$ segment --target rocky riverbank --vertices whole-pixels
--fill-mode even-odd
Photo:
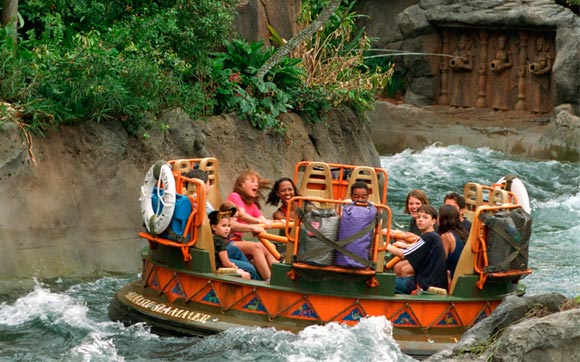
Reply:
[[[431,144],[453,145],[458,144],[474,148],[485,147],[528,159],[554,160],[580,162],[580,117],[574,116],[563,107],[548,115],[535,115],[529,112],[499,112],[488,109],[470,108],[454,108],[435,106],[416,107],[408,104],[393,104],[389,102],[378,102],[375,109],[371,114],[372,139],[379,154],[391,154],[407,149],[420,150]]]
[[[483,362],[487,361],[502,362],[541,361],[580,361],[580,301],[567,300],[560,294],[547,294],[530,297],[509,297],[487,318],[483,320],[466,332],[457,344],[430,357],[425,361],[434,362]]]

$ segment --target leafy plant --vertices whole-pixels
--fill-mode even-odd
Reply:
[[[348,104],[356,110],[366,110],[373,108],[375,93],[385,87],[392,72],[378,68],[372,69],[364,64],[364,55],[366,50],[370,48],[371,40],[364,33],[364,29],[356,28],[356,19],[360,16],[354,12],[355,0],[344,2],[339,9],[330,19],[326,27],[317,33],[295,52],[295,57],[302,57],[307,72],[306,85],[310,88],[318,87],[327,92],[333,105],[337,105],[343,103]],[[302,21],[310,22],[312,18],[318,14],[327,1],[310,1],[303,1],[302,14]]]
[[[371,72],[382,72],[385,70],[391,74],[387,81],[385,87],[380,95],[390,98],[397,98],[403,95],[406,87],[406,83],[403,74],[399,71],[395,70],[395,64],[392,57],[379,57],[375,56],[369,57],[365,54],[364,64],[368,67]]]
[[[283,131],[285,126],[277,120],[280,114],[292,110],[299,112],[310,122],[321,120],[332,104],[349,103],[359,110],[371,107],[376,86],[382,87],[386,78],[377,71],[368,69],[363,63],[363,53],[369,42],[363,31],[354,25],[358,15],[353,11],[354,0],[347,1],[331,18],[328,25],[298,51],[299,56],[285,58],[260,81],[255,77],[257,70],[272,56],[274,49],[264,46],[263,42],[249,43],[239,40],[225,41],[229,36],[237,0],[172,0],[161,2],[122,0],[53,0],[48,4],[42,0],[30,0],[19,4],[20,24],[17,42],[13,39],[13,28],[0,29],[0,99],[8,104],[1,112],[2,122],[13,120],[25,132],[41,134],[60,125],[91,121],[119,121],[131,134],[144,133],[153,125],[165,129],[167,125],[154,123],[155,115],[180,106],[193,118],[202,118],[208,115],[235,111],[257,128]],[[305,1],[305,19],[321,10],[325,2]],[[18,113],[9,113],[8,109],[17,109]],[[224,48],[219,54],[214,51]]]
[[[0,33],[0,54],[4,54],[0,60],[0,95],[2,99],[21,108],[23,118],[32,132],[40,133],[53,126],[94,120],[98,121],[117,120],[123,123],[129,132],[136,133],[150,125],[143,121],[146,114],[157,114],[178,106],[195,118],[213,113],[214,101],[206,95],[211,51],[217,48],[229,32],[236,0],[224,0],[217,6],[213,0],[175,0],[161,3],[122,1],[55,0],[47,7],[45,1],[31,0],[22,4],[19,9],[25,21],[17,44],[11,43],[6,30]]]
[[[252,76],[250,79],[252,83],[246,90],[242,91],[238,99],[239,114],[244,118],[249,120],[253,126],[259,129],[273,129],[280,132],[284,132],[286,128],[277,118],[280,114],[288,112],[292,108],[288,94],[277,87],[274,83],[261,80]]]
[[[212,64],[212,77],[215,81],[216,109],[217,113],[232,111],[238,112],[242,117],[249,120],[253,126],[259,129],[273,129],[284,132],[285,128],[276,118],[282,113],[286,113],[293,108],[293,100],[290,91],[303,85],[304,71],[299,67],[301,60],[286,58],[269,72],[263,81],[254,76],[259,68],[273,54],[273,49],[264,47],[263,41],[249,43],[244,40],[237,39],[225,44],[225,52],[215,54],[215,58]]]
[[[309,87],[303,86],[290,89],[289,92],[294,101],[293,110],[301,115],[301,116],[306,122],[315,123],[323,120],[330,110],[332,106],[329,98],[329,94],[322,88],[317,86]]]

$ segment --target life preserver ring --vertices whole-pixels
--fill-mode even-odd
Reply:
[[[165,161],[158,161],[148,170],[141,188],[141,195],[140,199],[142,216],[146,227],[149,233],[153,235],[157,235],[165,231],[170,224],[173,216],[176,199],[176,187],[171,168]],[[156,192],[158,203],[156,206],[157,214],[154,210],[153,200],[154,192]]]
[[[529,214],[531,213],[531,209],[530,202],[526,187],[523,183],[517,176],[513,175],[506,175],[499,179],[496,184],[504,185],[501,187],[506,190],[514,193],[517,199],[517,203]]]

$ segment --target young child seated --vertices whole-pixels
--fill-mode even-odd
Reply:
[[[377,209],[373,204],[368,202],[369,196],[369,186],[364,182],[356,182],[351,186],[350,199],[352,203],[344,205],[342,209],[342,217],[339,226],[338,238],[346,251],[340,249],[335,251],[336,259],[335,261],[338,266],[354,268],[362,268],[369,267],[371,258],[370,251],[373,235],[373,231],[376,224]],[[345,240],[350,240],[344,245]]]
[[[350,199],[354,202],[367,203],[369,198],[369,189],[368,185],[364,182],[356,181],[351,187]]]
[[[209,218],[213,236],[216,259],[216,268],[224,267],[229,268],[234,268],[239,275],[244,279],[251,279],[250,273],[247,272],[240,268],[235,264],[235,260],[232,261],[228,256],[227,248],[228,242],[228,237],[231,231],[231,222],[230,218],[236,211],[235,207],[227,211],[213,211],[209,214]]]

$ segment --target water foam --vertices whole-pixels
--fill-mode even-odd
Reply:
[[[209,337],[199,341],[189,358],[206,361],[236,360],[241,361],[265,360],[270,361],[310,362],[321,361],[329,362],[350,361],[415,361],[412,358],[402,353],[392,335],[392,327],[389,321],[383,317],[370,317],[362,319],[356,326],[348,326],[344,324],[332,323],[322,326],[310,326],[296,334],[284,331],[278,331],[273,328],[254,328],[250,329],[238,328],[229,329],[216,336]],[[207,351],[213,351],[210,356]]]
[[[17,299],[12,305],[5,303],[0,304],[0,325],[13,326],[20,325],[35,319],[44,320],[54,320],[65,313],[76,314],[73,310],[84,307],[77,305],[73,298],[63,294],[57,294],[53,293],[36,281],[34,289],[28,294]]]

